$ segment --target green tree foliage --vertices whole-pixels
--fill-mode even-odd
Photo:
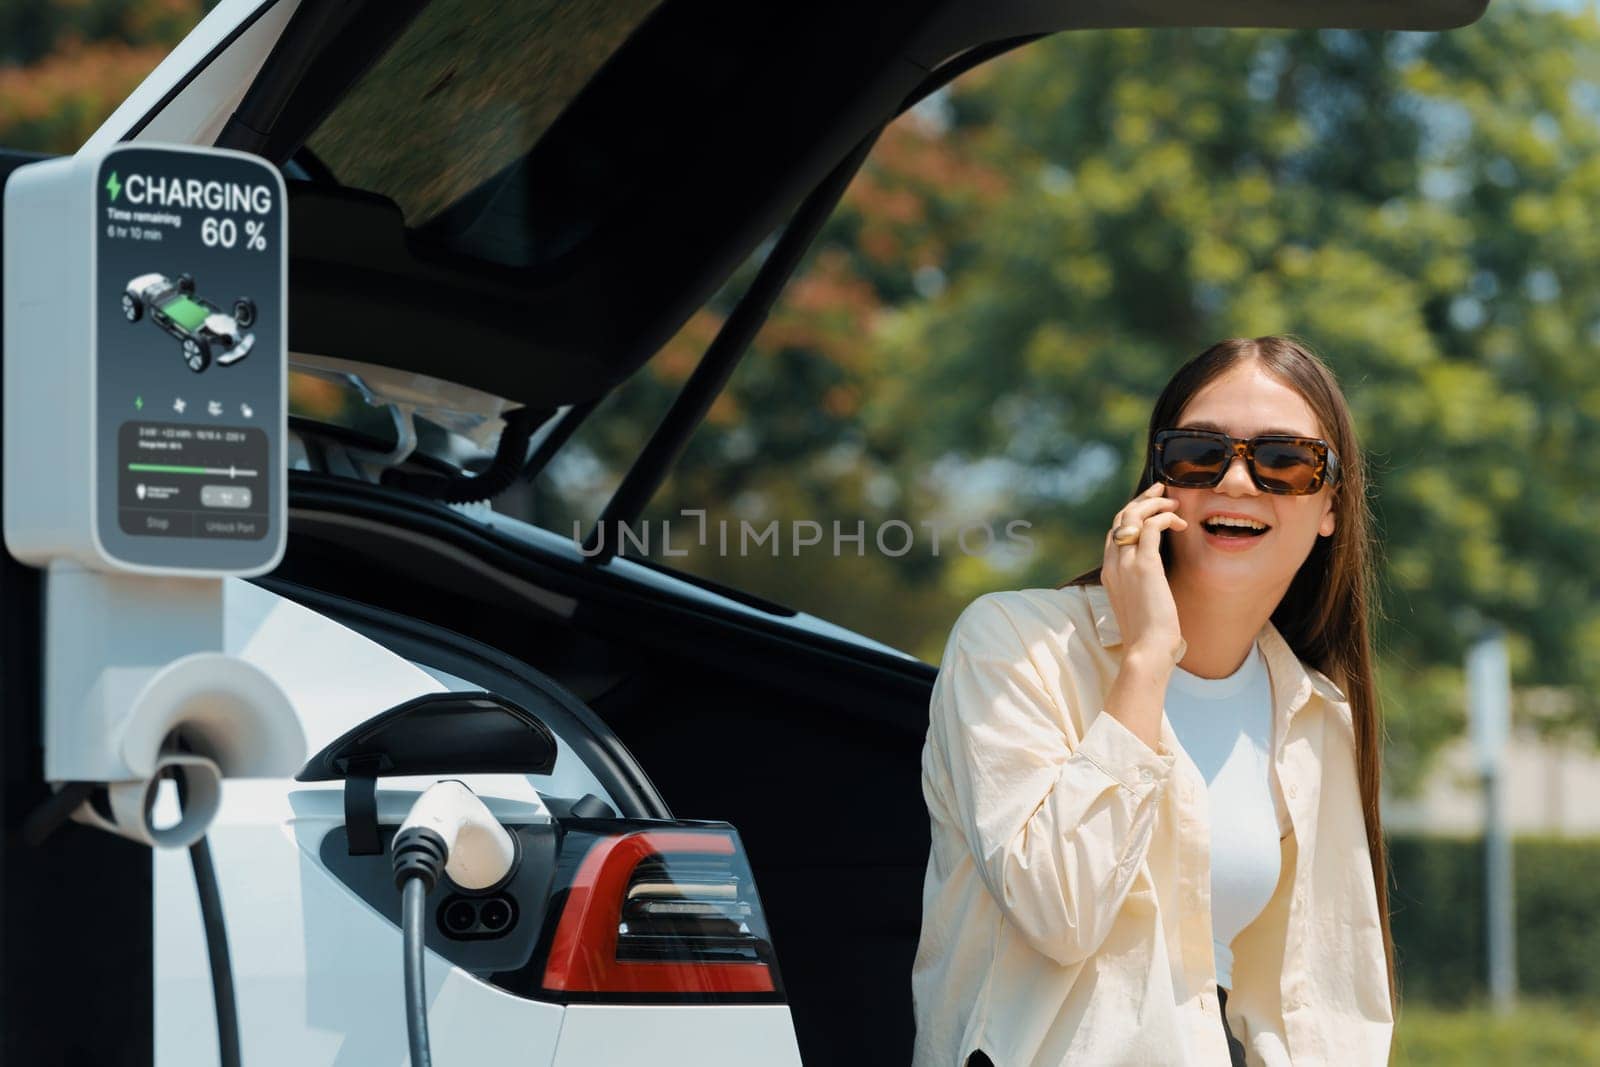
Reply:
[[[1402,973],[1402,1004],[1409,1000],[1463,1006],[1485,998],[1488,969],[1484,922],[1472,920],[1485,914],[1484,845],[1481,838],[1389,835],[1388,844],[1395,889],[1391,897],[1393,934]],[[1590,839],[1519,835],[1514,842],[1514,880],[1516,960],[1519,995],[1564,999],[1600,1007],[1600,904],[1591,888],[1600,873],[1600,844]]]
[[[1392,770],[1411,783],[1435,746],[1461,729],[1460,661],[1482,621],[1499,620],[1513,632],[1516,682],[1576,686],[1585,717],[1600,715],[1600,492],[1600,374],[1600,236],[1587,219],[1600,198],[1600,29],[1594,13],[1498,2],[1478,25],[1443,34],[1192,30],[1060,34],[977,70],[938,101],[891,127],[652,513],[704,506],[714,516],[867,520],[866,559],[823,552],[774,560],[698,551],[671,563],[785,600],[936,659],[952,617],[973,594],[1004,585],[1052,585],[1098,561],[1105,525],[1133,489],[1152,400],[1179,364],[1219,337],[1290,331],[1310,341],[1341,377],[1369,456],[1383,594],[1378,636]],[[869,531],[886,518],[1031,520],[1032,553],[1022,557],[878,553]],[[604,454],[629,455],[716,326],[711,313],[692,325],[617,408]]]

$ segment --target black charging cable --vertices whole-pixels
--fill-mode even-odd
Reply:
[[[409,827],[396,834],[392,846],[393,866],[396,887],[402,892],[402,921],[405,999],[411,1067],[432,1067],[428,1032],[426,986],[424,973],[425,951],[426,901],[444,868],[448,855],[446,843],[439,834],[424,827]]]
[[[212,983],[221,1067],[241,1067],[240,1041],[231,961],[219,886],[207,839],[203,835],[189,850],[206,940]],[[104,786],[99,783],[73,781],[67,783],[26,817],[22,829],[23,840],[30,846],[38,847],[85,802],[104,805]],[[173,774],[181,809],[187,805],[187,779],[181,771]]]
[[[204,836],[189,849],[205,929],[222,1067],[241,1067],[240,1041],[231,962],[218,884],[207,840]]]
[[[221,1067],[241,1067],[242,1059],[231,959],[219,886],[207,838],[203,836],[188,848],[203,920],[212,983]],[[187,777],[180,771],[173,775],[177,788],[180,808],[187,807]]]
[[[90,801],[99,787],[98,783],[75,781],[66,783],[25,817],[22,827],[22,839],[31,847],[38,847],[85,802]]]

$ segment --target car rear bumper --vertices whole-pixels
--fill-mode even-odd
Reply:
[[[801,1063],[790,1009],[785,1005],[569,1005],[566,1009],[552,1067],[592,1067],[601,1063],[611,1067],[657,1067],[670,1062],[694,1063],[698,1067],[745,1067],[754,1063],[767,1067],[798,1067]]]

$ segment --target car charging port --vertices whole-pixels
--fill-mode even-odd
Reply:
[[[446,936],[456,940],[483,940],[501,937],[509,933],[515,925],[518,912],[514,899],[504,893],[482,898],[454,895],[446,898],[438,907],[438,926]]]
[[[479,910],[479,921],[484,930],[497,936],[508,930],[514,920],[515,915],[513,906],[509,898],[497,897],[486,900]]]
[[[448,935],[461,936],[469,933],[478,925],[478,909],[475,902],[461,899],[446,902],[441,908],[441,927]]]

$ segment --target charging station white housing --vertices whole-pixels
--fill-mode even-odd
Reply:
[[[222,777],[289,777],[305,763],[306,744],[297,713],[280,684],[260,667],[226,652],[223,581],[107,575],[62,562],[51,566],[46,579],[44,776],[51,782],[107,782],[111,820],[105,820],[86,805],[79,818],[150,846],[184,847],[199,839],[217,812]],[[163,774],[184,776],[189,796],[179,823],[159,828],[153,820],[153,789]],[[171,747],[171,738],[183,739],[187,752]]]
[[[285,551],[287,415],[286,203],[282,176],[266,161],[240,152],[138,143],[29,165],[11,173],[4,190],[4,536],[7,549],[23,563],[45,568],[44,774],[51,783],[103,783],[109,817],[86,802],[73,816],[146,844],[179,847],[200,839],[218,809],[221,778],[291,776],[305,759],[305,739],[293,707],[276,679],[224,650],[223,579],[270,571]],[[184,777],[189,798],[179,824],[159,827],[152,818],[156,784],[171,774]]]
[[[243,152],[141,143],[33,164],[13,172],[5,188],[4,538],[17,559],[39,567],[64,558],[103,572],[222,577],[262,574],[278,564],[285,545],[287,350],[285,189],[277,168]]]

